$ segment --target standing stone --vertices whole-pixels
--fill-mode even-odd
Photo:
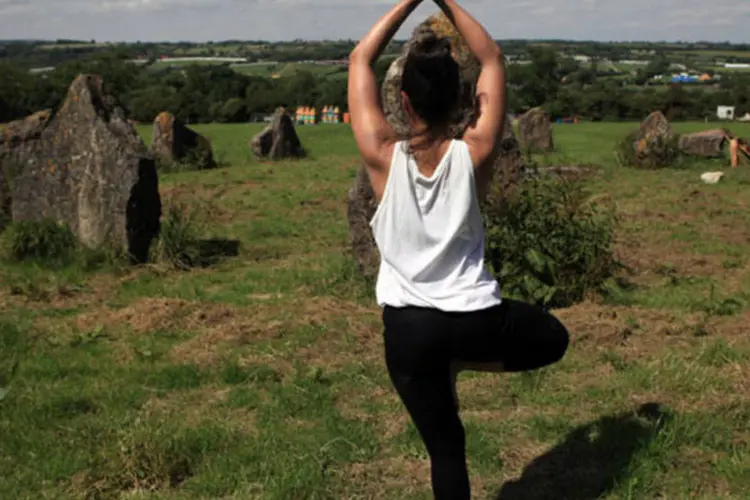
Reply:
[[[461,89],[459,102],[453,117],[450,132],[453,137],[461,138],[474,117],[476,85],[480,70],[480,65],[470,52],[464,41],[449,19],[440,13],[430,17],[416,28],[410,39],[405,45],[402,53],[390,66],[382,86],[382,101],[386,119],[401,139],[408,137],[409,129],[400,96],[401,86],[401,77],[408,53],[417,41],[437,35],[448,38],[452,45],[452,55],[459,64]],[[366,279],[374,279],[379,271],[380,258],[369,223],[376,210],[377,205],[365,166],[360,165],[354,184],[349,190],[347,213],[350,241],[359,267]],[[490,194],[484,202],[493,202],[501,199],[519,182],[524,171],[523,161],[518,142],[514,135],[511,118],[507,117],[501,139],[498,143],[494,156],[493,177]]]
[[[722,129],[712,129],[694,133],[681,135],[679,141],[679,147],[681,152],[688,155],[709,158],[722,158],[724,155],[724,146],[730,140],[731,136],[728,130]]]
[[[152,150],[157,161],[168,164],[183,161],[194,162],[200,169],[208,169],[216,167],[213,156],[211,144],[208,139],[189,128],[172,114],[168,112],[162,112],[154,119],[152,138]]]
[[[0,133],[0,232],[12,219],[11,181],[17,175],[22,163],[23,146],[29,144],[38,139],[49,121],[52,114],[52,110],[42,110],[31,115],[24,119],[11,122]]]
[[[653,148],[658,146],[673,137],[673,131],[666,117],[659,111],[655,111],[648,116],[640,126],[639,130],[640,132],[639,137],[636,143],[636,153],[638,157],[644,157],[648,155]]]
[[[273,116],[270,124],[262,131],[251,140],[251,147],[255,155],[259,157],[274,160],[293,158],[302,158],[306,157],[306,152],[302,146],[295,129],[293,121],[286,109],[282,107],[277,109]]]
[[[115,97],[104,92],[102,78],[96,75],[79,75],[73,82],[61,107],[52,115],[37,114],[25,119],[24,124],[8,127],[18,132],[3,134],[0,144],[0,168],[11,175],[4,177],[9,189],[10,207],[13,221],[48,219],[67,224],[82,244],[93,248],[108,244],[127,250],[134,260],[142,262],[147,259],[150,242],[158,235],[161,207],[155,163],[139,135],[128,122],[124,111]]]
[[[540,108],[533,108],[520,117],[518,124],[519,139],[522,149],[533,152],[549,152],[554,150],[552,134],[552,126],[549,114]]]
[[[680,152],[677,138],[665,116],[660,111],[655,111],[648,116],[636,131],[632,132],[620,143],[618,154],[622,163],[643,168],[652,168],[670,166],[679,156]]]

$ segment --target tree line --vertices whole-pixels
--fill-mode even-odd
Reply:
[[[290,107],[335,105],[345,110],[347,98],[346,77],[321,77],[303,69],[287,77],[277,79],[242,74],[227,66],[188,66],[183,68],[159,70],[129,63],[127,55],[114,51],[62,64],[49,73],[31,74],[22,66],[9,62],[0,62],[0,123],[22,118],[36,111],[57,106],[64,97],[69,85],[79,73],[89,72],[102,75],[109,90],[117,96],[136,121],[149,122],[161,111],[170,111],[187,123],[216,122],[244,122],[271,112],[278,106]],[[640,120],[653,110],[661,110],[672,120],[701,120],[714,116],[718,105],[735,105],[739,114],[750,111],[750,77],[740,73],[728,75],[715,85],[646,85],[637,79],[660,69],[658,64],[650,65],[633,78],[616,78],[597,69],[596,61],[583,66],[549,48],[528,47],[528,65],[509,64],[507,69],[509,112],[520,112],[541,105],[554,117],[577,116],[582,119],[595,121]],[[393,57],[380,60],[376,66],[376,74],[382,80]]]

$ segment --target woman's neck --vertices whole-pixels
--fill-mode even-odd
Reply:
[[[445,154],[450,142],[449,138],[442,134],[434,135],[413,137],[409,142],[409,151],[416,161],[419,171],[424,175],[431,177]]]

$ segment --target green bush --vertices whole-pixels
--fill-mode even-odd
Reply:
[[[598,291],[607,278],[611,277],[617,267],[612,248],[616,219],[613,207],[591,197],[580,182],[571,182],[552,177],[525,180],[522,185],[499,201],[492,202],[492,194],[483,208],[486,232],[486,260],[503,287],[504,294],[547,307],[565,307],[582,300],[588,292]]]
[[[11,223],[2,234],[2,240],[1,251],[3,259],[17,262],[31,260],[59,264],[65,264],[74,260],[79,249],[79,245],[75,236],[68,226],[49,219]]]
[[[635,143],[642,138],[642,134],[640,130],[636,130],[617,143],[615,153],[619,165],[644,169],[655,169],[673,166],[679,166],[682,162],[683,158],[679,146],[679,135],[675,134],[669,138],[657,137],[652,138],[648,141],[648,145],[639,153],[636,152]]]

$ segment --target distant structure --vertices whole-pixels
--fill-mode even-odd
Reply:
[[[697,83],[699,80],[699,76],[693,75],[686,73],[681,73],[671,76],[671,83]]]
[[[735,106],[725,106],[721,105],[717,107],[717,117],[721,120],[734,120],[735,116]]]
[[[336,106],[330,105],[332,106],[324,106],[322,110],[321,117],[322,123],[329,124],[337,124],[341,123],[340,108]]]
[[[303,106],[298,108],[295,113],[295,123],[300,125],[315,124],[316,122],[316,109],[313,107],[307,107]]]

